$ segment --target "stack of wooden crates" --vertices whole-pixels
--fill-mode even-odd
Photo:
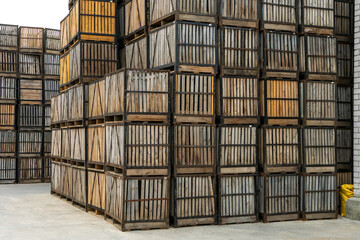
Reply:
[[[40,182],[50,179],[50,146],[51,142],[50,119],[50,100],[52,96],[58,93],[59,89],[60,68],[59,63],[60,31],[58,30],[28,27],[21,27],[10,25],[0,25],[0,52],[1,56],[0,83],[0,109],[1,141],[0,182]]]

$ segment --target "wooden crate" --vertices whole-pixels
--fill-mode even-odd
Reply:
[[[165,68],[173,70],[176,72],[216,73],[217,59],[217,29],[215,24],[211,24],[186,22],[177,21],[158,28],[150,32],[149,37],[149,56],[150,60],[149,64],[150,68],[164,69]]]
[[[0,156],[14,156],[16,155],[15,151],[16,147],[16,131],[6,130],[0,130]]]
[[[306,81],[301,83],[301,88],[302,100],[301,104],[303,123],[304,126],[336,126],[336,107],[337,103],[336,92],[336,85],[334,82],[326,81]]]
[[[45,105],[44,108],[44,129],[47,130],[51,130],[51,106],[49,105]]]
[[[259,76],[259,51],[258,30],[254,28],[247,28],[228,26],[223,26],[220,30],[220,44],[221,48],[220,61],[220,71],[221,75],[232,75],[255,76]]]
[[[320,0],[316,1],[310,0],[301,0],[301,5],[299,13],[301,28],[301,32],[306,33],[320,34],[333,35],[334,33],[334,9],[335,5],[334,0]]]
[[[59,80],[45,79],[44,82],[44,99],[46,103],[51,103],[51,98],[59,94],[60,81]]]
[[[17,173],[16,164],[16,158],[8,157],[0,157],[0,183],[15,183],[16,179],[16,171]]]
[[[63,109],[62,108],[62,99],[65,94],[59,94],[51,98],[51,124],[55,126],[59,127],[60,125],[61,120],[66,117],[67,119],[67,116],[63,116],[62,114],[67,108],[65,110]],[[67,100],[63,103],[67,104]],[[58,126],[56,125],[59,124]]]
[[[263,127],[260,131],[260,152],[259,165],[263,171],[267,173],[300,172],[302,163],[301,158],[301,152],[300,127]]]
[[[41,130],[43,126],[43,111],[44,109],[42,105],[18,105],[18,118],[19,116],[18,123],[18,128],[23,130],[28,129],[36,129]]]
[[[354,22],[353,24],[354,18],[354,5],[353,0],[335,0],[335,5],[334,9],[335,13],[335,35],[342,40],[351,40],[353,39],[354,29]]]
[[[68,122],[70,114],[70,110],[71,106],[69,104],[70,102],[68,90],[67,92],[61,94],[60,96],[62,96],[57,100],[61,102],[60,105],[60,116],[59,114],[60,121],[61,123],[65,123]]]
[[[201,3],[196,0],[175,0],[171,1],[165,0],[150,0],[149,3],[150,3],[149,24],[151,29],[153,29],[162,26],[167,23],[174,21],[189,21],[194,22],[213,23],[217,23],[217,10],[218,4],[216,0],[203,0]]]
[[[105,218],[111,219],[113,224],[123,231],[133,230],[160,229],[169,228],[169,216],[170,194],[170,180],[168,176],[156,177],[126,177],[120,174],[116,174],[112,172],[107,172],[106,177]]]
[[[19,93],[19,100],[20,104],[33,104],[40,105],[42,104],[43,96],[43,82],[41,78],[39,79],[26,79],[20,78],[19,81],[20,92]]]
[[[119,7],[120,25],[119,38],[123,38],[125,42],[136,39],[140,36],[144,35],[147,31],[146,32],[147,22],[147,17],[149,9],[147,6],[147,0],[123,0]]]
[[[218,174],[224,175],[227,174],[253,173],[257,173],[258,157],[257,151],[258,149],[258,131],[256,126],[234,125],[220,125],[217,130],[218,138]]]
[[[165,123],[169,122],[170,106],[170,84],[169,73],[165,71],[147,70],[121,70],[107,76],[104,80],[105,82],[105,91],[103,91],[104,85],[103,81],[89,86],[89,117],[102,116],[105,112],[106,121],[117,121],[121,120],[127,122],[137,122],[142,121],[157,122],[161,122]]]
[[[149,53],[148,44],[148,38],[147,36],[145,37],[141,37],[126,44],[125,45],[124,47],[120,49],[120,61],[121,67],[125,68],[142,69],[147,69],[148,65],[148,51]]]
[[[60,59],[59,55],[51,54],[44,54],[44,76],[45,74],[46,78],[50,78],[59,79],[60,77]]]
[[[286,80],[282,79],[265,79],[260,81],[260,106],[262,119],[265,124],[270,125],[279,125],[283,126],[290,125],[299,125],[300,115],[300,97],[299,82],[298,80],[290,79]]]
[[[315,35],[306,35],[300,36],[299,67],[301,72],[300,77],[309,80],[322,80],[337,81],[337,62],[336,41],[335,37]]]
[[[60,46],[60,34],[61,34],[60,30],[46,28],[44,38],[45,36],[45,45],[44,49],[45,53],[50,54],[55,54],[59,55],[61,47]]]
[[[19,51],[21,52],[34,53],[43,53],[44,49],[43,42],[44,44],[44,29],[42,28],[26,27],[19,27],[19,43],[20,41],[19,47]]]
[[[18,26],[16,25],[10,25],[0,24],[0,49],[3,50],[12,50],[16,51],[18,46]]]
[[[298,79],[298,37],[296,33],[285,32],[279,31],[271,31],[263,30],[262,35],[261,44],[263,64],[262,69],[262,73],[263,77],[269,78],[273,77],[278,78],[285,78]]]
[[[89,107],[88,118],[91,119],[88,124],[93,124],[102,123],[104,122],[105,110],[105,98],[110,96],[106,96],[105,87],[105,79],[101,79],[101,80],[95,82],[88,85],[89,93]],[[111,87],[110,87],[109,91],[113,91],[117,94],[112,99],[112,100],[109,105],[115,104],[113,99],[123,99],[123,89],[124,88],[116,89],[122,91],[121,93],[120,93]],[[124,103],[122,102],[119,106],[123,107]],[[119,83],[123,86],[123,83]]]
[[[304,174],[302,177],[303,190],[302,194],[303,204],[303,220],[337,219],[337,186],[336,173],[330,173],[328,174]]]
[[[121,173],[125,176],[130,176],[169,175],[170,167],[170,126],[167,124],[141,124],[108,124],[106,127],[106,154],[105,152],[106,160],[107,170],[117,171],[117,173]]]
[[[0,129],[3,130],[15,130],[15,113],[16,105],[12,104],[6,104],[0,103]]]
[[[244,223],[257,222],[258,218],[257,208],[256,179],[256,175],[230,175],[228,176],[219,176],[218,180],[219,182],[219,198],[218,223],[221,224]]]
[[[21,156],[27,157],[38,156],[42,153],[42,141],[43,135],[42,131],[38,131],[33,130],[29,131],[19,131],[18,136],[19,134],[18,145],[18,154]]]
[[[216,125],[194,124],[173,125],[173,154],[174,173],[175,175],[184,174],[191,174],[212,173],[216,173]]]
[[[18,67],[18,55],[16,51],[8,51],[0,50],[0,75],[3,77],[17,77]]]
[[[52,161],[51,164],[51,192],[54,193],[60,194],[61,190],[60,191],[61,185],[61,179],[62,181],[61,172],[61,163],[54,161]]]
[[[115,42],[115,37],[116,11],[115,2],[96,0],[77,0],[72,7],[69,14],[62,20],[60,25],[61,29],[61,45],[62,49],[71,47],[75,42],[82,40],[109,42]]]
[[[73,203],[75,203],[80,206],[85,207],[86,205],[86,171],[84,167],[76,166],[72,166],[72,183],[73,193],[72,197]]]
[[[84,83],[93,81],[98,79],[104,76],[109,73],[114,72],[117,68],[117,46],[114,44],[102,42],[95,42],[83,41],[78,43],[72,47],[69,53],[69,66],[68,70],[65,66],[60,71],[61,74],[66,74],[66,76],[62,83],[62,85],[66,84],[66,77],[69,76],[69,83],[72,85],[78,84],[79,82]]]
[[[347,84],[351,85],[353,80],[354,75],[353,60],[353,51],[354,51],[353,47],[353,43],[349,42],[337,42],[337,70],[339,83]]]
[[[172,179],[172,202],[171,215],[174,221],[174,226],[177,227],[210,224],[216,224],[217,207],[216,198],[217,200],[216,191],[216,178],[212,175],[186,175],[182,176],[177,176]]]
[[[68,53],[65,55],[61,56],[60,61],[60,86],[68,85],[70,82],[70,54]]]
[[[173,76],[174,80],[172,81],[174,85],[173,102],[173,123],[206,123],[213,124],[215,121],[215,113],[214,109],[215,99],[215,76],[208,74],[179,73],[178,73],[174,73]]]
[[[219,0],[219,24],[222,25],[232,26],[247,27],[258,28],[258,0]]]
[[[43,152],[44,154],[48,154],[51,153],[52,134],[51,131],[47,130],[44,130],[43,133],[44,137],[43,135]]]
[[[337,187],[339,188],[344,184],[353,184],[353,172],[351,171],[341,171],[340,173],[340,171],[336,173],[337,177]]]
[[[301,198],[300,175],[295,173],[289,174],[266,174],[262,173],[259,178],[258,184],[259,194],[259,210],[260,216],[264,223],[279,221],[300,220],[301,202]]]
[[[352,122],[353,116],[352,110],[353,108],[353,98],[352,93],[353,95],[353,89],[351,86],[341,85],[337,84],[337,125],[340,126],[345,126],[350,127]]]
[[[3,103],[11,103],[15,104],[17,100],[17,85],[18,81],[16,78],[0,77],[0,101]]]
[[[61,143],[61,158],[64,159],[71,159],[71,129],[61,129],[61,136],[62,134]]]
[[[20,53],[18,57],[19,57],[19,73],[21,78],[41,78],[42,72],[43,74],[42,65],[42,55],[28,54],[24,54]]]
[[[19,170],[19,182],[22,183],[41,182],[43,178],[43,166],[42,161],[43,161],[42,157],[34,157],[32,158],[19,158],[19,165],[20,163]]]
[[[88,155],[87,164],[87,168],[90,169],[95,169],[104,170],[105,168],[105,163],[106,141],[105,130],[106,130],[104,125],[95,125],[93,126],[89,126],[87,130],[87,157]]]
[[[61,175],[60,184],[60,194],[64,197],[70,200],[72,199],[73,193],[73,188],[72,184],[73,180],[72,181],[73,176],[72,171],[72,166],[68,164],[62,163],[60,166],[60,177]]]
[[[56,158],[61,158],[62,154],[62,130],[60,129],[52,129],[52,136],[51,153],[51,157]]]
[[[262,27],[263,29],[274,30],[286,31],[297,32],[297,1],[295,0],[286,1],[280,0],[261,0],[262,9],[261,13]]]
[[[307,173],[335,172],[336,168],[335,169],[336,161],[335,159],[336,155],[335,130],[336,129],[332,128],[307,127],[303,129],[303,152],[304,156],[303,163],[303,171]]]
[[[220,120],[221,124],[259,124],[259,83],[258,78],[252,77],[230,76],[225,76],[218,78],[216,86],[216,107],[217,115]]]
[[[85,139],[86,133],[86,129],[84,128],[71,128],[70,131],[70,159],[72,160],[84,162],[86,158],[85,159],[86,151],[86,137]]]
[[[85,122],[84,121],[84,117],[88,116],[87,115],[85,103],[87,102],[87,93],[88,95],[87,86],[85,85],[80,85],[68,89],[67,93],[68,95],[68,122],[69,126],[84,126]],[[64,107],[64,103],[63,101],[63,105]]]
[[[43,158],[43,170],[44,174],[43,177],[43,181],[48,183],[49,182],[51,181],[51,158],[49,154],[45,154]]]
[[[337,169],[340,170],[352,170],[353,168],[353,133],[351,128],[338,128],[334,131],[336,131],[336,157]]]
[[[105,174],[103,171],[89,170],[87,171],[88,177],[88,192],[87,190],[88,198],[87,196],[88,201],[87,206],[88,206],[87,210],[89,211],[93,211],[96,213],[102,212],[103,213],[105,209]]]

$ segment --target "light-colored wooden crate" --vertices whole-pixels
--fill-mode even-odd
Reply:
[[[60,30],[50,29],[46,28],[48,29],[45,29],[45,52],[49,54],[59,54],[60,48],[61,50],[60,44],[60,40],[61,34]]]
[[[42,53],[43,51],[44,30],[43,28],[25,27],[20,27],[19,30],[20,45],[19,46],[20,51]]]
[[[99,211],[103,212],[105,209],[105,190],[106,192],[105,185],[105,174],[104,172],[91,170],[92,171],[88,171],[88,184],[88,205],[92,210]]]
[[[73,201],[83,206],[87,205],[86,204],[86,171],[84,167],[72,166],[72,181],[73,193],[72,197]]]
[[[300,12],[299,11],[300,22],[303,26],[302,31],[306,33],[323,34],[334,35],[334,10],[335,4],[334,0],[320,0],[316,1],[310,0],[304,0],[301,5]]]
[[[253,27],[258,28],[258,0],[220,0],[220,7],[219,11],[220,19],[220,25],[227,25],[243,27]]]
[[[87,136],[88,136],[87,143],[88,159],[87,163],[94,163],[104,165],[105,163],[105,156],[106,148],[105,126],[99,125],[95,126],[89,126],[87,130],[88,131]]]
[[[145,0],[127,0],[121,5],[120,9],[120,13],[124,21],[121,21],[120,28],[120,36],[123,37],[128,37],[128,36],[136,33],[140,34],[144,34],[145,26],[146,28],[147,11],[148,9],[146,5],[147,5],[147,1]]]
[[[148,63],[148,38],[146,37],[142,37],[140,38],[135,40],[128,43],[124,47],[120,49],[120,56],[121,66],[126,68],[143,69],[147,69]]]
[[[17,69],[18,63],[17,52],[15,51],[4,51],[0,50],[0,71],[2,76],[7,77],[17,77],[16,75],[18,70]]]
[[[20,82],[20,86],[19,99],[21,104],[34,104],[41,105],[42,103],[43,95],[42,97],[43,87],[43,81],[40,79],[31,79],[33,80],[27,79],[20,79],[19,82]]]
[[[60,61],[60,85],[68,84],[70,81],[70,54],[68,53],[65,55],[61,56]]]
[[[14,130],[15,128],[15,109],[16,105],[12,104],[0,104],[0,129],[5,130]]]
[[[52,131],[52,135],[51,142],[52,140],[51,149],[51,156],[55,158],[60,158],[62,154],[61,150],[62,148],[62,130],[60,129],[53,129]]]
[[[284,0],[262,0],[261,2],[262,6],[262,10],[261,14],[263,23],[262,26],[265,29],[270,29],[284,31],[289,31],[296,32],[297,18],[296,12],[297,10],[297,0],[282,1]]]
[[[70,152],[71,152],[70,156],[71,160],[85,161],[85,152],[86,150],[85,145],[86,147],[85,133],[86,129],[84,128],[74,128],[70,129]]]
[[[18,42],[18,26],[16,25],[10,25],[0,24],[0,49],[5,50],[17,50]]]

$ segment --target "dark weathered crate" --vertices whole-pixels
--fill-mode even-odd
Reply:
[[[22,157],[23,158],[19,158],[19,181],[20,183],[31,182],[41,182],[43,178],[43,158],[41,157],[24,158]]]
[[[257,124],[260,122],[259,91],[259,83],[258,78],[253,77],[231,76],[224,76],[217,79],[216,90],[216,109],[217,115],[220,120],[221,124]]]
[[[340,170],[352,170],[353,168],[353,133],[351,128],[338,128],[334,131],[336,131],[336,157],[337,169]]]
[[[3,103],[11,103],[15,104],[17,100],[17,85],[18,81],[16,78],[0,77],[0,101]]]
[[[22,130],[29,129],[36,129],[41,130],[43,126],[43,111],[44,109],[42,105],[19,105],[18,108],[18,113],[19,119],[18,118],[19,124],[18,128]]]
[[[58,80],[45,79],[44,82],[44,99],[46,103],[50,103],[52,97],[58,95],[59,93],[60,81]]]
[[[253,28],[246,28],[227,26],[223,26],[220,30],[220,44],[221,50],[220,59],[220,73],[223,75],[232,75],[255,76],[259,76],[259,44],[258,37],[259,33],[257,29]]]
[[[303,143],[303,171],[307,173],[335,172],[336,168],[336,148],[335,129],[330,127],[331,128],[319,127],[305,127],[303,130],[303,137],[302,135]]]
[[[352,93],[353,95],[353,89],[351,86],[341,85],[337,84],[337,125],[340,126],[345,126],[350,127],[352,122],[353,115],[352,111],[353,107],[353,98]]]
[[[21,78],[41,78],[42,72],[43,74],[42,65],[42,55],[38,54],[24,54],[20,53],[19,56],[19,73]]]
[[[343,40],[350,40],[353,38],[354,30],[354,5],[353,0],[335,0],[335,8],[334,6],[335,14],[335,35],[338,37]]]
[[[351,171],[339,171],[335,174],[337,175],[337,187],[339,188],[344,184],[353,184],[353,172]]]
[[[16,124],[15,120],[16,114],[16,105],[14,104],[8,104],[0,103],[0,129],[3,130],[15,130]]]
[[[16,179],[16,174],[17,170],[16,165],[16,158],[10,157],[0,157],[0,183],[15,183]]]
[[[260,131],[260,154],[259,165],[265,173],[300,172],[301,168],[301,151],[300,128],[298,127],[263,127]]]
[[[212,173],[216,173],[216,129],[215,125],[205,124],[182,124],[173,126],[173,152],[174,156],[173,161],[174,175],[184,174],[191,174]]]
[[[51,146],[52,140],[51,142],[52,136],[52,135],[51,131],[47,130],[46,130],[44,131],[43,132],[43,148],[42,146],[43,150],[43,153],[46,154],[51,153]]]
[[[256,184],[256,175],[250,175],[245,174],[241,175],[218,176],[219,196],[218,223],[221,224],[244,223],[256,222],[258,219],[258,214]]]
[[[353,52],[353,43],[349,42],[337,42],[337,74],[338,72],[339,83],[350,84],[352,84],[353,79],[354,75],[353,60],[354,55]]]
[[[18,55],[16,51],[8,51],[0,50],[0,76],[3,77],[17,77],[18,69]]]
[[[45,31],[45,45],[44,47],[45,53],[52,54],[59,54],[60,52],[61,47],[60,46],[60,30],[50,29],[46,28]]]
[[[44,129],[47,130],[51,130],[51,106],[49,105],[45,105],[44,108]]]
[[[28,27],[19,27],[19,43],[20,41],[19,50],[20,52],[35,53],[43,53],[44,49],[43,50],[44,36],[44,29],[42,28]]]
[[[222,175],[228,174],[251,173],[257,173],[258,157],[258,131],[256,126],[236,125],[220,125],[217,130],[218,132],[218,173]]]
[[[16,25],[10,25],[0,24],[0,49],[3,50],[12,50],[16,51],[18,46],[18,26]]]
[[[258,28],[258,0],[219,0],[219,20],[220,25],[247,27]]]
[[[126,177],[123,175],[112,172],[108,172],[106,173],[105,208],[105,218],[108,218],[116,226],[123,231],[131,230],[160,229],[169,228],[169,216],[170,194],[170,179],[168,176],[154,177]]]
[[[336,219],[337,217],[337,188],[336,173],[331,173],[327,174],[303,174],[302,179],[302,198],[303,204],[302,208],[303,214],[303,220]]]
[[[216,177],[212,175],[185,175],[183,176],[177,176],[172,179],[172,202],[171,215],[173,219],[175,228],[176,227],[211,224],[216,224],[217,208],[216,183]]]
[[[46,182],[50,182],[51,180],[51,156],[50,158],[49,154],[44,154],[43,161],[43,181]]]
[[[0,130],[0,156],[15,156],[16,154],[16,131],[6,130]]]
[[[125,176],[169,175],[170,167],[170,126],[167,124],[142,124],[108,124],[106,127],[106,154],[106,164],[109,170],[117,171]]]
[[[18,145],[19,143],[18,150],[18,154],[21,156],[25,157],[40,156],[42,152],[42,141],[43,135],[42,131],[37,131],[33,130],[35,131],[19,131],[18,136],[19,134]]]
[[[288,31],[297,32],[297,0],[290,0],[286,1],[280,0],[261,0],[261,17],[262,23],[261,27],[264,29],[273,30]]]
[[[300,219],[301,203],[301,189],[300,184],[301,180],[299,174],[266,174],[262,173],[260,177],[258,182],[259,196],[259,210],[260,216],[265,223],[270,222],[279,221],[298,220]]]
[[[46,78],[51,78],[59,80],[60,78],[60,57],[59,55],[51,54],[44,54],[44,74]]]

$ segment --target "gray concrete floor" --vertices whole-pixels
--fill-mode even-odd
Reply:
[[[360,222],[352,221],[347,219],[301,222],[303,221],[262,224],[264,223],[220,226],[208,226],[192,227],[163,230],[122,232],[110,224],[99,217],[88,214],[81,210],[50,194],[50,184],[30,184],[28,185],[0,185],[0,240],[15,239],[27,240],[50,239],[75,239],[79,240],[84,239],[88,240],[93,239],[119,239],[123,240],[128,239],[134,240],[141,239],[151,240],[200,239],[208,240],[213,239],[219,240],[232,239],[274,239],[278,240],[283,239],[360,239]]]

